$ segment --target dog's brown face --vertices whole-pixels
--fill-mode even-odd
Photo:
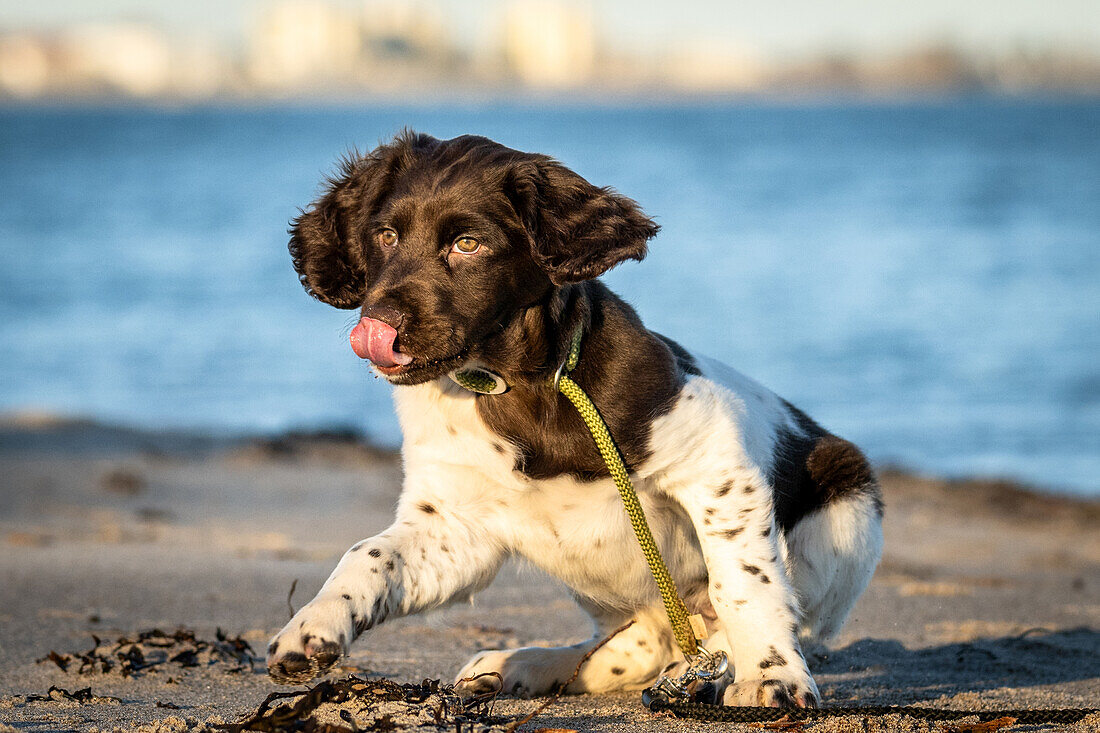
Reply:
[[[324,195],[292,223],[290,250],[302,283],[311,295],[340,309],[361,309],[362,319],[352,334],[353,349],[396,384],[414,384],[438,378],[472,358],[491,359],[481,348],[486,339],[530,307],[544,301],[557,285],[593,278],[624,259],[645,257],[646,243],[659,229],[632,201],[605,188],[598,188],[547,157],[512,150],[482,137],[465,136],[445,141],[408,132],[366,156],[346,160],[338,177],[331,181]]]

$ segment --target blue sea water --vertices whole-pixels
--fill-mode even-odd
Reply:
[[[611,185],[637,200],[663,227],[646,262],[625,264],[605,277],[651,327],[756,377],[839,433],[860,443],[873,458],[939,475],[1005,475],[1067,492],[1100,493],[1100,101],[966,99],[899,103],[570,106],[269,107],[252,109],[0,108],[0,410],[41,409],[133,424],[243,431],[353,424],[385,444],[398,442],[388,385],[372,376],[346,345],[352,317],[312,301],[300,289],[286,253],[286,223],[313,195],[338,155],[354,145],[365,150],[407,125],[442,137],[479,132],[517,148],[552,154],[599,185]]]

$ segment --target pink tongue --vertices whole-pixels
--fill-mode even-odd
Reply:
[[[350,342],[353,350],[361,359],[368,359],[378,366],[383,367],[389,367],[408,364],[412,361],[412,357],[394,350],[393,346],[397,335],[396,330],[384,322],[374,319],[363,317],[350,334]]]

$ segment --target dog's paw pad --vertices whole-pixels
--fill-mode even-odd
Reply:
[[[312,640],[306,646],[306,655],[313,665],[320,671],[326,670],[332,666],[340,659],[343,654],[342,646],[336,642],[320,640]]]
[[[287,651],[280,654],[269,653],[267,664],[268,673],[273,680],[282,684],[295,684],[307,682],[322,674],[334,665],[342,657],[343,649],[339,644],[329,641],[319,641],[315,639],[306,644],[305,653],[294,651]]]
[[[267,666],[269,676],[275,681],[282,684],[295,684],[310,681],[315,675],[310,661],[304,654],[297,652],[286,652],[280,656],[269,658]]]
[[[302,609],[286,627],[276,635],[268,647],[267,668],[272,679],[279,683],[290,684],[306,682],[322,674],[338,662],[347,649],[347,643],[351,633],[351,622],[344,605],[320,603],[315,600]]]

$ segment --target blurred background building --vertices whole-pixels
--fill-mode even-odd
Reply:
[[[189,15],[166,4],[117,0],[98,3],[70,0],[32,9],[0,9],[0,95],[11,98],[124,97],[178,99],[387,96],[411,99],[424,94],[496,96],[504,94],[582,92],[623,96],[842,93],[869,94],[989,90],[1017,92],[1039,89],[1096,92],[1100,87],[1100,7],[1090,0],[1061,0],[1060,26],[1047,26],[1012,5],[989,5],[990,16],[932,5],[908,35],[883,21],[877,4],[849,4],[829,12],[850,18],[853,31],[806,30],[815,20],[799,0],[786,0],[772,11],[774,28],[761,24],[747,4],[687,0],[680,8],[636,6],[617,0],[587,3],[570,0],[503,0],[462,3],[452,0],[305,0],[198,2]]]

